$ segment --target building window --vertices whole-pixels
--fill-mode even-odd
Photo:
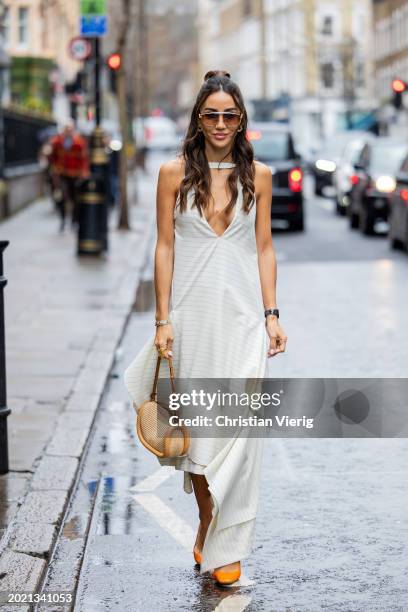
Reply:
[[[329,15],[325,15],[327,16],[324,16],[322,24],[321,33],[322,34],[326,36],[332,36],[333,34],[333,16]]]
[[[10,11],[9,7],[4,7],[3,12],[3,17],[1,27],[1,36],[3,41],[6,46],[9,45],[10,41]]]
[[[252,0],[243,0],[243,16],[248,16],[252,14]]]
[[[28,42],[28,25],[29,9],[26,7],[20,7],[18,10],[18,43],[25,46]]]
[[[332,62],[328,62],[321,65],[321,78],[322,84],[325,89],[332,89],[334,86],[334,66]]]
[[[356,65],[355,72],[355,86],[361,88],[365,86],[365,67],[364,62],[359,61]]]

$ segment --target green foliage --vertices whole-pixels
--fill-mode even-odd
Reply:
[[[11,87],[11,95],[13,103],[24,109],[36,111],[42,113],[50,113],[52,106],[52,90],[50,80],[50,73],[54,68],[54,64],[52,60],[46,58],[28,57],[12,57],[10,73]]]

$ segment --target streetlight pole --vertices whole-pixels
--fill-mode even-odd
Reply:
[[[102,110],[101,105],[101,91],[100,87],[101,69],[101,48],[100,41],[99,37],[94,37],[94,60],[95,64],[94,73],[95,103],[95,115],[96,127],[100,127]]]
[[[4,296],[3,292],[4,288],[7,284],[7,281],[3,274],[3,252],[10,242],[6,240],[1,240],[0,243],[0,474],[5,474],[9,471],[8,452],[8,443],[7,418],[11,411],[7,406],[6,377],[5,335],[4,316]]]
[[[96,35],[93,39],[94,63],[94,91],[95,127],[90,137],[90,163],[91,177],[83,184],[80,196],[80,217],[77,252],[78,255],[99,255],[108,250],[108,157],[106,149],[105,136],[101,124],[102,110],[101,79],[101,40]]]

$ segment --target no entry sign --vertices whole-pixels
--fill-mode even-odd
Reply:
[[[70,40],[68,47],[69,55],[74,59],[80,61],[87,59],[90,55],[92,51],[92,46],[90,42],[86,39],[82,37],[75,37]]]

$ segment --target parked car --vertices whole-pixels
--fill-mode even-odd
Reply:
[[[331,189],[330,196],[334,195],[334,187],[333,178],[344,151],[348,143],[367,133],[355,130],[346,130],[348,131],[337,132],[324,142],[322,146],[315,155],[314,161],[311,167],[311,171],[315,178],[315,191],[316,195],[323,196],[327,194],[327,188]]]
[[[403,140],[387,137],[379,137],[371,143],[367,143],[364,147],[355,166],[356,171],[352,178],[353,185],[350,198],[350,204],[348,208],[350,227],[355,228],[359,227],[362,232],[367,235],[374,233],[374,227],[377,220],[388,221],[390,199],[396,187],[396,176],[403,160],[408,153],[408,144]]]
[[[408,251],[408,155],[404,160],[398,173],[396,179],[396,188],[391,198],[390,204],[389,227],[389,237],[391,248],[396,249],[400,249]]]
[[[340,158],[333,176],[333,182],[335,190],[335,209],[337,213],[344,216],[348,212],[346,210],[350,203],[350,198],[352,187],[352,181],[355,174],[355,166],[366,143],[371,142],[377,137],[373,134],[368,132],[356,137],[346,144],[342,155]]]
[[[162,116],[150,116],[148,117],[138,117],[133,120],[133,132],[136,144],[138,148],[144,148],[149,151],[157,150],[164,151],[176,151],[181,143],[181,137],[178,130],[177,125],[172,119]]]
[[[264,163],[270,167],[273,177],[273,190],[271,214],[271,219],[287,220],[290,229],[302,231],[304,227],[303,174],[300,157],[295,150],[293,139],[288,124],[265,122],[255,122],[248,127],[247,136],[253,147],[255,159]]]

